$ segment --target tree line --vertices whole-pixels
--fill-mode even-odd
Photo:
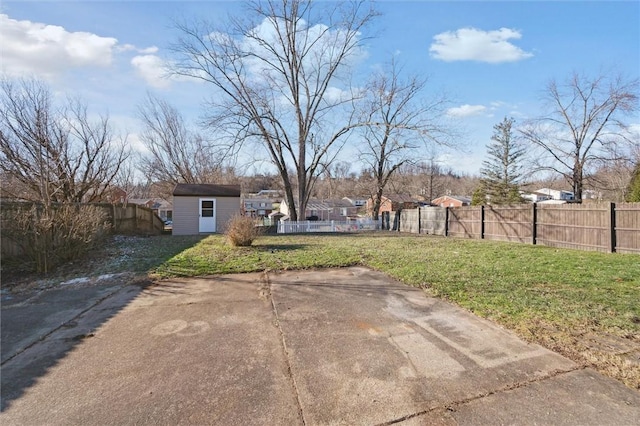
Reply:
[[[333,3],[290,0],[247,2],[245,14],[228,20],[223,27],[202,19],[177,25],[181,35],[172,47],[175,59],[168,72],[203,81],[211,94],[203,106],[204,125],[199,129],[189,125],[177,109],[168,102],[151,94],[140,104],[138,116],[145,129],[139,137],[146,149],[144,155],[131,153],[126,135],[116,134],[107,115],[91,119],[87,105],[76,99],[54,102],[49,88],[41,81],[3,78],[0,96],[0,164],[3,197],[54,202],[71,202],[99,200],[114,184],[132,191],[143,191],[144,184],[132,178],[137,173],[167,193],[174,183],[245,183],[250,186],[261,179],[282,189],[292,210],[291,220],[301,217],[311,196],[339,194],[337,186],[350,181],[349,191],[372,197],[379,204],[383,193],[416,191],[430,201],[445,190],[464,195],[474,193],[475,202],[498,204],[519,201],[519,190],[534,181],[562,179],[579,200],[586,185],[621,198],[639,200],[640,136],[629,127],[638,108],[638,81],[609,73],[591,77],[576,73],[565,80],[551,80],[545,91],[545,102],[541,116],[519,123],[509,117],[496,124],[479,177],[458,176],[439,165],[437,153],[459,148],[460,130],[445,119],[449,99],[435,94],[424,75],[407,75],[394,58],[367,78],[365,84],[353,84],[357,58],[367,40],[368,28],[378,15],[368,2]],[[268,163],[275,171],[275,176],[250,176],[238,171],[236,162],[239,153],[258,164]],[[347,149],[354,153],[355,162],[342,162],[339,155]]]

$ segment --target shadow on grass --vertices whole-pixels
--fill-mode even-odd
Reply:
[[[95,280],[84,286],[62,286],[15,296],[3,292],[0,320],[2,324],[0,349],[2,374],[0,380],[1,392],[0,412],[4,412],[32,386],[36,383],[79,345],[93,337],[99,328],[116,315],[148,288],[153,288],[152,281],[147,278],[132,279],[133,273],[116,275],[110,280]],[[159,236],[155,237],[116,237],[110,243],[123,254],[113,266],[127,272],[142,273],[153,271],[170,258],[202,241],[205,237],[200,236],[188,237]],[[91,273],[91,264],[76,270],[84,274]],[[100,260],[105,261],[105,256],[96,256]]]
[[[266,245],[258,245],[252,246],[256,251],[263,252],[290,251],[295,251],[307,249],[310,246],[307,244],[270,244]]]

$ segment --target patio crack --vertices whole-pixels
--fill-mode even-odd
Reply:
[[[566,374],[585,369],[587,365],[578,365],[568,369],[561,369],[553,371],[544,376],[521,381],[506,385],[497,389],[488,391],[483,393],[446,404],[440,405],[424,410],[406,415],[377,425],[378,426],[387,426],[400,423],[414,418],[423,416],[438,410],[443,410],[447,412],[454,412],[458,410],[456,408],[474,401],[483,399],[492,395],[498,394],[525,387],[535,383],[542,382]]]
[[[274,318],[274,324],[278,330],[280,337],[281,344],[286,364],[287,376],[290,382],[295,395],[299,415],[303,425],[307,424],[302,406],[300,395],[295,377],[293,373],[292,368],[289,351],[287,345],[285,336],[280,324],[278,312],[272,292],[272,285],[269,276],[269,271],[264,271],[261,278],[261,285],[259,289],[260,295],[259,293],[260,298],[271,300],[270,301]]]

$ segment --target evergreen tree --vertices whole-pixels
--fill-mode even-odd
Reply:
[[[502,122],[494,126],[494,133],[487,147],[488,159],[484,161],[480,170],[482,183],[490,204],[505,204],[518,203],[522,201],[518,189],[518,184],[522,175],[520,162],[525,153],[523,146],[515,139],[512,130],[514,119],[505,117]]]
[[[487,202],[486,201],[487,196],[485,187],[483,183],[480,183],[476,188],[473,193],[472,196],[471,204],[472,206],[483,205]]]
[[[640,161],[635,166],[633,174],[628,187],[627,192],[625,199],[628,202],[640,202]]]

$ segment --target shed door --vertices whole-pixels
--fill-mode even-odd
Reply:
[[[209,233],[216,232],[216,199],[210,199],[200,198],[199,201],[199,232],[204,233]]]

